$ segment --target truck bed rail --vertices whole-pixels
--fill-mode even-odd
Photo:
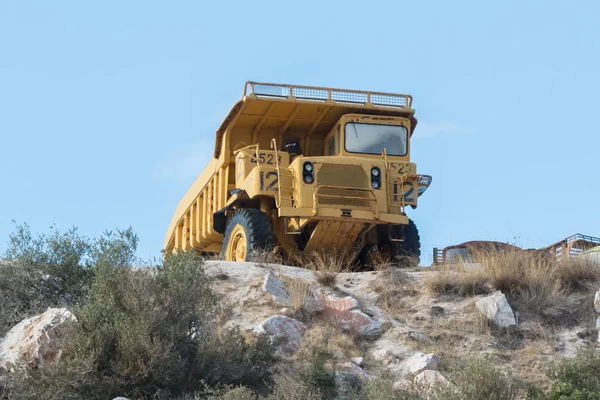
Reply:
[[[379,92],[363,91],[310,86],[264,83],[249,81],[245,83],[244,96],[253,94],[258,97],[293,98],[303,100],[356,104],[380,106],[410,109],[412,104],[412,96],[405,94],[398,94]]]

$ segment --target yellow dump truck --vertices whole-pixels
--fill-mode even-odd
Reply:
[[[415,208],[419,197],[431,184],[431,176],[417,174],[416,165],[410,161],[410,139],[417,125],[410,95],[305,86],[246,82],[242,98],[233,107],[217,131],[214,156],[179,203],[166,233],[164,251],[194,250],[200,253],[220,253],[226,260],[249,261],[254,252],[273,251],[293,259],[315,251],[336,249],[347,254],[350,259],[362,259],[373,252],[382,252],[392,257],[403,254],[419,257],[420,253],[419,235],[415,225],[405,214],[407,206]]]

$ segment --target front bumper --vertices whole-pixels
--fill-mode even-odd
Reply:
[[[350,222],[359,222],[375,224],[394,224],[403,225],[408,224],[408,218],[406,215],[385,213],[369,210],[356,209],[350,210],[350,209],[326,207],[306,208],[282,207],[278,209],[279,217],[292,217],[305,218],[313,220],[324,220],[341,219]]]

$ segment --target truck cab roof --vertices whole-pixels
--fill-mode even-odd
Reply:
[[[412,106],[412,96],[405,94],[399,94],[341,89],[283,84],[263,83],[249,81],[245,83],[243,97],[233,107],[216,132],[214,158],[220,157],[225,131],[250,131],[254,137],[263,132],[281,137],[285,134],[317,135],[326,136],[344,114],[357,114],[409,118],[411,136],[417,123]]]

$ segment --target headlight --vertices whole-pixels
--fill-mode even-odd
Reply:
[[[312,163],[307,161],[308,162],[304,162],[303,167],[302,176],[303,174],[303,179],[304,183],[308,184],[312,184],[314,182],[314,178],[313,174],[314,172],[314,168]]]
[[[381,188],[381,172],[379,168],[374,166],[371,170],[371,182],[373,189],[377,189],[376,190]]]

